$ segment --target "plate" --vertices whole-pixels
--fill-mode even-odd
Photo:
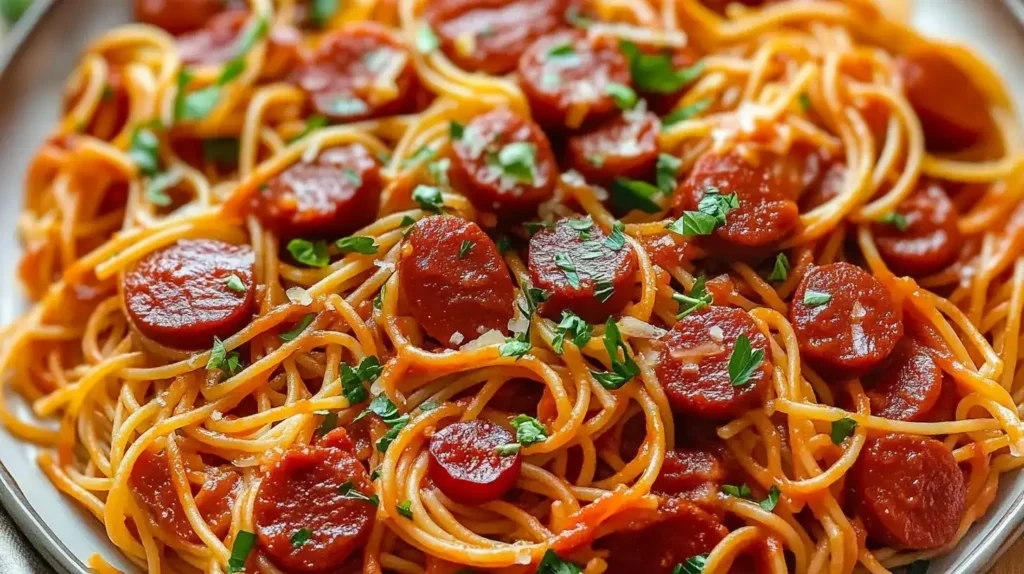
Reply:
[[[14,229],[22,201],[24,172],[32,156],[58,119],[63,84],[88,41],[110,28],[130,20],[130,2],[116,0],[39,0],[7,40],[20,46],[16,54],[1,54],[0,99],[0,173],[4,173],[0,188],[0,276],[7,280],[0,282],[0,324],[7,324],[27,308],[23,293],[15,280],[20,248]],[[97,551],[118,568],[130,572],[139,571],[110,544],[100,523],[52,486],[35,462],[38,450],[0,429],[0,499],[14,520],[53,567],[62,573],[87,574],[86,559]],[[917,0],[912,19],[917,28],[932,36],[965,42],[984,56],[1008,82],[1019,110],[1024,99],[1024,79],[1018,63],[1024,58],[1024,28],[1008,7],[998,0]],[[985,571],[1020,533],[1024,520],[1024,476],[1018,473],[1005,478],[985,520],[972,527],[953,554],[933,562],[931,573],[972,574]],[[7,397],[15,410],[28,419],[31,411],[13,397]]]

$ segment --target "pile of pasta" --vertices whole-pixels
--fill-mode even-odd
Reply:
[[[904,566],[923,573],[929,559],[949,552],[992,504],[1003,476],[1023,463],[1021,320],[1024,303],[1024,165],[1013,107],[1003,81],[968,48],[931,42],[868,1],[528,0],[137,0],[137,20],[93,40],[67,82],[61,119],[28,168],[24,209],[17,223],[26,250],[18,270],[34,305],[2,333],[0,415],[9,432],[42,447],[38,463],[57,488],[102,523],[112,543],[138,567],[156,572],[673,572],[887,572]],[[39,421],[16,417],[12,400],[26,400]],[[97,554],[88,564],[98,572],[117,571]]]

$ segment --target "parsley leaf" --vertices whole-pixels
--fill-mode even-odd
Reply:
[[[700,275],[695,280],[688,294],[685,295],[677,293],[671,296],[678,304],[678,308],[677,319],[682,319],[692,313],[710,306],[713,302],[713,294],[706,287],[706,276]]]
[[[570,311],[567,310],[562,312],[562,318],[560,322],[556,327],[556,334],[552,341],[552,347],[555,352],[560,355],[563,353],[563,346],[567,335],[574,345],[581,348],[586,345],[592,337],[592,329],[590,325],[581,318]]]
[[[754,373],[760,366],[764,359],[765,353],[763,349],[753,350],[750,340],[744,333],[736,338],[733,351],[728,364],[728,369],[731,385],[735,387],[742,387],[748,385]]]
[[[507,443],[509,444],[500,445],[495,449],[496,453],[502,456],[511,456],[515,455],[519,453],[521,449],[521,445],[518,443]]]
[[[536,571],[536,574],[581,574],[583,571],[580,566],[572,562],[561,559],[553,549],[548,549],[545,553]]]
[[[740,498],[749,499],[751,495],[751,489],[745,483],[738,485],[726,484],[722,485],[721,490],[724,493],[728,495]]]
[[[629,62],[634,85],[639,91],[644,92],[663,94],[671,94],[677,92],[684,87],[698,78],[704,71],[703,61],[686,68],[678,69],[673,65],[671,52],[663,51],[656,54],[648,54],[641,51],[632,41],[621,41],[620,48]]]
[[[662,128],[663,130],[675,124],[692,118],[710,107],[712,103],[712,99],[708,98],[697,101],[673,111],[662,119]]]
[[[309,20],[316,28],[321,28],[331,21],[339,8],[339,0],[312,0],[309,9]]]
[[[718,227],[727,224],[726,217],[729,211],[739,207],[737,194],[722,194],[716,187],[710,186],[705,189],[704,194],[699,202],[697,211],[685,211],[681,217],[667,226],[667,230],[684,236],[709,235]]]
[[[499,355],[505,357],[515,357],[516,360],[520,359],[532,349],[532,344],[527,340],[523,339],[529,335],[527,333],[523,333],[520,338],[507,338],[505,342],[499,348]]]
[[[833,443],[839,445],[849,436],[853,433],[857,423],[853,418],[845,417],[837,421],[832,422],[830,436]]]
[[[647,213],[659,213],[662,209],[655,199],[662,195],[660,189],[646,182],[619,177],[614,182],[611,188],[612,199],[616,207],[625,211],[638,210]]]
[[[330,411],[325,414],[321,423],[316,430],[315,433],[317,437],[322,437],[337,427],[338,413],[335,411]]]
[[[329,263],[329,258],[326,242],[319,240],[314,242],[303,239],[291,239],[287,245],[287,249],[295,260],[308,266],[318,268],[326,267]]]
[[[475,242],[470,240],[463,240],[460,246],[458,257],[461,260],[465,258],[475,245]]]
[[[662,153],[658,157],[656,167],[656,181],[658,189],[665,194],[669,194],[673,193],[677,185],[677,181],[676,176],[682,164],[682,160],[670,154]]]
[[[580,279],[576,267],[569,254],[562,252],[556,252],[554,256],[554,261],[556,265],[564,274],[568,283],[574,289],[580,289]]]
[[[673,570],[673,574],[702,574],[705,566],[708,554],[701,554],[688,558],[685,562],[677,564]]]
[[[902,232],[908,230],[909,224],[905,216],[897,212],[890,212],[877,219],[878,223],[894,226],[898,231]]]
[[[611,82],[606,85],[606,93],[611,96],[617,106],[623,110],[630,110],[636,105],[638,98],[637,94],[630,86],[614,82]]]
[[[412,194],[412,198],[417,201],[421,209],[433,213],[442,214],[444,206],[443,197],[439,188],[425,185],[418,185],[414,190]]]
[[[804,293],[803,301],[802,299],[803,304],[811,307],[815,307],[827,304],[831,299],[831,295],[827,293],[808,289]]]
[[[779,500],[781,494],[780,490],[776,485],[772,485],[769,490],[766,498],[758,503],[761,507],[761,508],[768,512],[772,512],[776,506]]]
[[[609,281],[600,280],[596,282],[594,296],[602,303],[606,302],[614,295],[615,289],[613,284]]]
[[[800,107],[803,112],[807,112],[811,110],[812,106],[812,102],[809,96],[805,91],[798,96],[798,103]]]
[[[615,390],[621,387],[632,378],[639,374],[639,367],[629,355],[627,345],[621,340],[621,335],[613,317],[609,317],[605,325],[604,344],[610,358],[612,370],[611,372],[591,372],[595,379],[608,390]],[[619,359],[618,352],[621,348],[623,357]]]
[[[440,45],[440,40],[429,24],[425,22],[416,30],[416,47],[418,52],[422,54],[427,54],[437,49]]]
[[[768,277],[768,281],[777,283],[786,282],[790,268],[790,266],[788,259],[785,253],[779,253],[775,260],[773,269]]]
[[[235,274],[231,274],[221,280],[230,290],[239,293],[244,293],[248,290],[245,285],[241,279]]]
[[[375,507],[379,506],[379,496],[375,494],[367,496],[367,495],[356,489],[351,481],[345,481],[339,488],[339,493],[342,497],[357,500],[366,501]]]
[[[404,517],[408,519],[413,519],[413,513],[411,509],[411,500],[406,500],[396,506],[399,514]]]
[[[245,570],[245,566],[248,556],[256,541],[255,533],[244,530],[240,530],[235,536],[229,561],[229,573],[240,573]]]
[[[454,120],[449,121],[449,136],[451,140],[456,141],[461,140],[464,134],[465,130],[465,126],[461,123]]]
[[[367,255],[377,253],[378,247],[373,237],[365,236],[350,236],[338,240],[335,244],[343,253],[347,253],[354,252]]]
[[[279,334],[279,338],[283,341],[291,341],[298,337],[310,324],[314,318],[314,314],[310,313],[303,316],[301,320],[296,325],[294,328],[286,332]]]
[[[131,143],[128,151],[128,155],[136,165],[141,173],[150,176],[156,175],[160,168],[160,140],[152,130],[140,127],[135,130],[132,136]]]
[[[177,171],[160,173],[148,181],[149,183],[145,190],[145,197],[150,203],[159,207],[166,207],[171,205],[173,201],[167,190],[172,188],[178,184],[182,179],[182,174]]]
[[[511,420],[511,424],[516,431],[516,441],[524,446],[528,446],[542,442],[547,439],[547,431],[543,424],[535,418],[525,414],[519,414]]]
[[[304,129],[294,138],[290,141],[296,141],[306,136],[315,131],[324,127],[328,124],[327,118],[322,115],[317,114],[307,117]]]
[[[488,158],[488,163],[492,166],[499,169],[502,175],[521,183],[532,184],[535,178],[536,157],[537,149],[535,143],[525,142],[514,142],[503,146],[497,154]]]
[[[624,234],[625,226],[622,222],[617,220],[613,224],[611,232],[607,237],[603,244],[606,247],[615,251],[621,250],[625,244],[625,238]]]
[[[343,362],[340,366],[340,371],[343,394],[349,402],[350,406],[364,402],[370,397],[363,383],[373,383],[383,370],[377,357],[371,355],[361,361],[355,370]]]

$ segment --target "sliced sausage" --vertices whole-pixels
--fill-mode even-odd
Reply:
[[[708,504],[715,500],[720,489],[726,478],[726,473],[722,464],[714,454],[703,450],[694,450],[677,448],[666,453],[660,472],[652,487],[652,492],[659,494],[678,497],[698,503]]]
[[[955,262],[962,246],[962,237],[958,228],[959,212],[941,185],[929,180],[921,185],[900,204],[896,212],[906,220],[906,228],[902,230],[895,225],[879,223],[872,225],[880,254],[893,272],[918,277],[937,272]]]
[[[220,65],[239,55],[238,39],[242,30],[249,18],[249,12],[243,9],[226,11],[218,14],[210,19],[203,27],[179,36],[176,41],[177,49],[184,65]]]
[[[360,550],[368,540],[375,521],[376,506],[363,498],[374,494],[374,489],[366,470],[352,452],[339,448],[318,445],[314,446],[293,446],[269,469],[259,487],[253,507],[253,518],[260,547],[273,561],[286,570],[304,572],[323,572],[341,566],[352,553]],[[303,528],[309,532],[309,538],[302,544],[292,544],[292,537]],[[351,495],[356,490],[362,497]]]
[[[545,36],[535,41],[523,54],[519,61],[518,68],[521,86],[539,123],[551,128],[568,127],[574,129],[581,126],[586,121],[596,121],[611,115],[618,109],[609,89],[610,84],[630,85],[632,81],[628,62],[615,44],[605,39],[591,40],[583,32],[563,31]]]
[[[431,216],[419,220],[408,234],[399,264],[402,294],[411,314],[428,334],[442,344],[454,348],[490,330],[508,333],[507,322],[513,318],[513,286],[509,272],[495,244],[475,223],[453,216]]]
[[[592,131],[571,137],[568,146],[568,160],[572,168],[580,172],[588,182],[607,186],[618,177],[643,180],[652,179],[659,153],[658,138],[660,131],[660,123],[656,115],[644,112],[634,113],[630,111]]]
[[[383,182],[377,161],[363,145],[354,143],[324,150],[310,163],[301,162],[293,164],[266,182],[250,200],[250,210],[259,218],[263,225],[283,239],[298,237],[339,237],[347,235],[374,221],[378,209]]]
[[[244,326],[252,316],[255,301],[254,254],[248,245],[233,245],[213,239],[182,240],[147,256],[124,275],[122,286],[125,307],[135,326],[142,334],[165,345],[189,349],[210,347],[215,336],[225,338]],[[245,291],[238,292],[229,287],[228,282],[232,274],[240,280]]]
[[[515,2],[504,0],[433,0],[425,5],[424,17],[438,36],[442,50],[454,62],[461,67],[471,71],[480,71],[494,75],[506,74],[514,69],[521,55],[533,41],[563,25],[563,18],[567,5],[567,0],[522,0]]]
[[[902,79],[907,98],[920,120],[928,149],[937,152],[952,152],[968,148],[982,139],[992,129],[992,122],[986,97],[967,74],[938,49],[929,47],[919,49],[899,58],[897,62],[898,73]]]
[[[770,381],[771,350],[767,340],[747,313],[738,307],[712,306],[686,316],[675,324],[668,334],[654,343],[660,356],[655,371],[674,410],[679,413],[714,419],[731,418],[760,405],[764,400]],[[747,336],[753,352],[764,351],[764,359],[752,372],[747,382],[741,386],[733,386],[728,367],[739,335]]]
[[[895,420],[916,421],[926,420],[937,403],[943,391],[943,378],[941,370],[924,347],[913,338],[905,337],[897,345],[887,361],[873,377],[868,377],[868,382],[873,383],[867,391],[871,406],[871,414]]]
[[[429,442],[429,468],[430,478],[444,494],[453,499],[464,502],[477,503],[498,499],[514,485],[521,472],[522,458],[520,451],[503,453],[498,448],[514,443],[515,439],[510,431],[487,420],[473,419],[454,423],[434,433]]]
[[[858,375],[877,365],[888,356],[902,336],[903,325],[888,291],[879,281],[862,269],[849,263],[840,262],[814,268],[805,275],[795,292],[789,313],[789,318],[798,339],[802,357],[829,374]]]
[[[659,508],[656,518],[646,524],[638,520],[628,528],[600,538],[594,544],[599,548],[608,550],[608,571],[617,573],[672,574],[675,565],[681,563],[694,556],[710,552],[728,533],[728,529],[708,513],[691,503],[680,500],[671,500]]]
[[[824,169],[823,173],[808,185],[799,200],[803,211],[809,211],[826,203],[841,194],[844,189],[847,171],[845,163],[835,162]]]
[[[146,449],[137,459],[131,470],[128,483],[132,492],[147,510],[155,522],[167,533],[184,542],[199,543],[199,538],[193,529],[179,500],[172,479],[169,460],[165,450],[156,454]],[[206,476],[201,488],[194,496],[195,503],[202,517],[219,538],[226,534],[231,521],[231,510],[239,481],[239,473],[212,467],[206,470]]]
[[[722,155],[710,151],[699,159],[676,193],[675,206],[678,215],[683,211],[697,211],[701,200],[711,187],[723,194],[737,194],[738,206],[726,212],[726,224],[717,227],[713,234],[714,240],[725,245],[718,247],[732,251],[736,249],[766,247],[785,238],[797,225],[799,214],[795,199],[797,195],[794,178],[783,175],[780,168],[785,164],[779,156],[766,152],[755,153],[755,159],[749,159],[734,149]]]
[[[851,472],[851,499],[857,516],[862,520],[870,539],[878,543],[901,549],[920,550],[939,548],[954,541],[966,508],[966,487],[964,477],[948,447],[938,440],[919,436],[892,434],[868,441]]]
[[[497,213],[500,217],[508,219],[531,217],[536,211],[537,206],[552,196],[559,172],[549,141],[543,131],[534,123],[505,109],[497,109],[474,118],[465,128],[461,138],[454,143],[455,160],[449,173],[456,188],[462,191],[479,210]]]
[[[309,94],[311,103],[316,112],[336,121],[345,122],[401,113],[411,110],[415,103],[415,93],[418,81],[408,50],[394,34],[384,26],[371,22],[358,22],[349,24],[323,38],[316,49],[292,75],[291,80]]]
[[[159,27],[174,35],[182,34],[200,29],[215,16],[229,8],[245,7],[244,2],[238,2],[234,0],[134,0],[134,9],[135,19],[139,22]]]
[[[571,310],[589,323],[600,323],[619,311],[632,299],[637,268],[636,255],[628,245],[607,244],[607,236],[600,227],[584,218],[567,218],[558,221],[553,227],[540,230],[530,239],[528,261],[533,286],[544,290],[548,297],[540,306],[540,313],[546,317],[557,320],[565,309]]]

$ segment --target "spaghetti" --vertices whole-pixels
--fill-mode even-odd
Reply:
[[[1001,80],[971,51],[928,41],[868,2],[641,0],[231,1],[138,0],[138,20],[94,40],[67,84],[63,118],[29,167],[25,208],[18,225],[26,247],[19,273],[36,305],[4,331],[0,356],[5,383],[55,426],[19,420],[0,394],[0,415],[11,433],[46,447],[38,462],[56,486],[102,522],[111,541],[137,566],[156,572],[746,572],[884,572],[949,552],[992,503],[1001,476],[1024,463],[1022,336],[1024,301],[1024,166],[1012,106]],[[95,571],[114,569],[94,555]]]

